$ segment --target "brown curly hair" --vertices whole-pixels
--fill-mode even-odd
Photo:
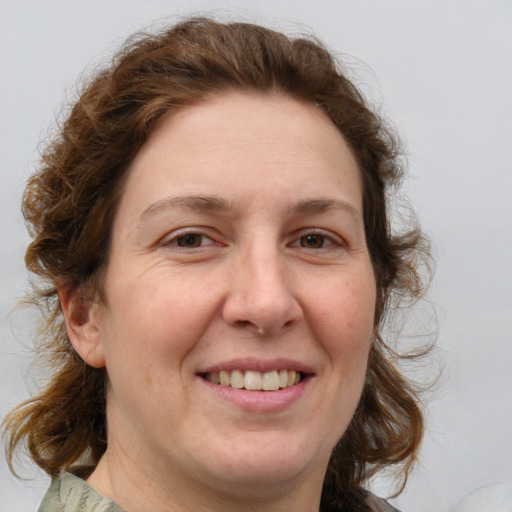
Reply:
[[[401,153],[395,136],[370,106],[323,45],[311,37],[290,38],[272,30],[245,23],[222,23],[202,18],[190,19],[156,35],[139,34],[128,41],[118,53],[109,67],[96,74],[85,86],[57,135],[42,155],[40,169],[30,178],[24,194],[23,212],[33,239],[26,253],[26,267],[39,278],[30,298],[46,312],[40,339],[42,350],[49,358],[54,372],[46,389],[11,412],[3,426],[9,435],[7,451],[11,470],[14,449],[25,442],[33,460],[50,475],[55,475],[86,456],[95,465],[107,447],[105,373],[84,363],[71,346],[65,327],[55,284],[64,279],[73,290],[87,283],[101,293],[101,272],[107,264],[111,232],[122,181],[132,160],[165,115],[180,107],[195,104],[228,90],[257,92],[261,94],[283,94],[318,105],[336,125],[355,154],[363,179],[363,203],[366,238],[377,281],[376,340],[371,351],[364,390],[353,420],[334,451],[326,474],[321,507],[343,506],[364,511],[365,492],[360,485],[377,470],[399,462],[404,478],[416,458],[423,430],[423,419],[415,390],[398,371],[391,351],[378,332],[395,300],[419,298],[425,288],[417,268],[429,256],[425,240],[417,225],[399,235],[392,233],[387,209],[388,193],[402,180]]]

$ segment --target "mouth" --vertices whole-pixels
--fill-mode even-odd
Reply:
[[[263,372],[255,370],[243,370],[235,369],[230,371],[224,370],[217,372],[209,372],[200,374],[201,377],[209,382],[224,387],[228,387],[253,391],[276,391],[294,386],[298,384],[305,378],[306,374],[297,370],[285,369],[274,370]]]

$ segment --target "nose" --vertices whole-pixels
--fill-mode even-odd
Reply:
[[[223,306],[223,318],[232,327],[251,330],[262,335],[275,335],[285,331],[300,322],[303,317],[303,311],[294,289],[297,283],[292,283],[291,275],[284,262],[282,256],[276,248],[253,247],[239,256],[231,269],[231,276],[228,295]]]

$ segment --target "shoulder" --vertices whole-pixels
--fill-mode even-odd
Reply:
[[[322,508],[322,512],[351,512],[355,510],[367,512],[401,512],[387,502],[387,501],[372,494],[367,491],[364,491],[364,495],[362,501],[359,499],[346,503],[342,506],[327,508]]]
[[[83,479],[70,472],[66,472],[53,478],[50,486],[42,501],[38,512],[92,512],[98,510],[105,512],[125,512],[121,507],[107,497],[103,496],[94,489]]]
[[[321,512],[401,512],[391,505],[385,500],[373,494],[366,489],[359,487],[353,487],[348,492],[340,493],[333,499],[330,495],[330,503],[326,500],[322,505]]]
[[[370,494],[367,499],[367,503],[371,508],[371,512],[401,512],[386,501],[372,494]]]

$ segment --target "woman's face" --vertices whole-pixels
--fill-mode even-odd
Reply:
[[[130,168],[113,228],[111,252],[105,280],[105,299],[96,317],[99,347],[108,376],[109,457],[121,468],[136,467],[152,478],[219,489],[271,490],[307,479],[321,482],[332,448],[345,431],[353,415],[362,390],[372,337],[376,287],[363,226],[361,178],[356,162],[340,133],[319,108],[288,98],[231,93],[185,109],[167,118],[144,146]]]

